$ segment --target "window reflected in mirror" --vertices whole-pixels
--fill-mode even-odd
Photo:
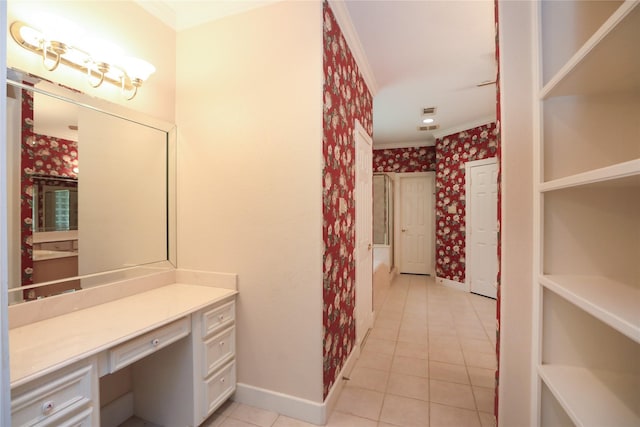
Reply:
[[[33,223],[35,232],[65,231],[78,230],[78,203],[77,180],[73,179],[54,179],[47,177],[33,176]]]

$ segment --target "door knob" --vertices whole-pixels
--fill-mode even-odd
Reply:
[[[408,229],[403,229],[405,228],[401,229],[401,232],[406,232],[407,230]]]
[[[368,245],[368,250],[371,250],[372,249],[372,245],[370,242]]]

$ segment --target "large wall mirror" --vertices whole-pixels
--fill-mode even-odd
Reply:
[[[7,182],[10,201],[8,208],[9,233],[9,301],[13,303],[32,300],[171,268],[175,262],[175,167],[176,135],[174,126],[141,115],[10,69],[7,87]]]

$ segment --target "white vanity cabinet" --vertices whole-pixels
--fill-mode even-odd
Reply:
[[[12,426],[85,426],[98,425],[98,382],[97,367],[95,357],[72,365],[18,387],[12,390],[11,408],[12,416]]]
[[[158,425],[167,426],[198,426],[234,393],[236,387],[235,350],[235,300],[226,299],[196,312],[190,316],[191,333],[188,339],[180,341],[153,355],[145,357],[133,365],[134,409],[136,416]],[[150,342],[152,336],[148,336],[142,343]]]
[[[197,411],[203,420],[216,410],[235,390],[236,377],[235,358],[235,302],[231,302],[204,310],[194,317],[194,331],[200,329],[201,337],[196,344],[198,354],[202,355],[202,360],[197,365],[193,375],[199,379],[202,395],[199,399],[203,406]]]
[[[173,284],[15,328],[10,330],[10,351],[12,398],[12,426],[97,426],[101,425],[99,385],[100,378],[126,368],[131,370],[133,405],[133,415],[161,426],[198,426],[235,391],[235,290],[184,284]]]

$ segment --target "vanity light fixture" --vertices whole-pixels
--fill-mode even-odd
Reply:
[[[49,37],[42,32],[30,27],[24,23],[17,21],[11,25],[10,30],[13,39],[22,47],[42,57],[43,66],[49,71],[54,71],[62,64],[87,74],[89,84],[96,89],[105,81],[120,87],[124,97],[129,100],[133,99],[136,95],[138,90],[155,70],[153,65],[143,60],[129,57],[117,56],[112,58],[103,51],[89,52],[76,46],[67,40],[57,40],[53,37]]]

